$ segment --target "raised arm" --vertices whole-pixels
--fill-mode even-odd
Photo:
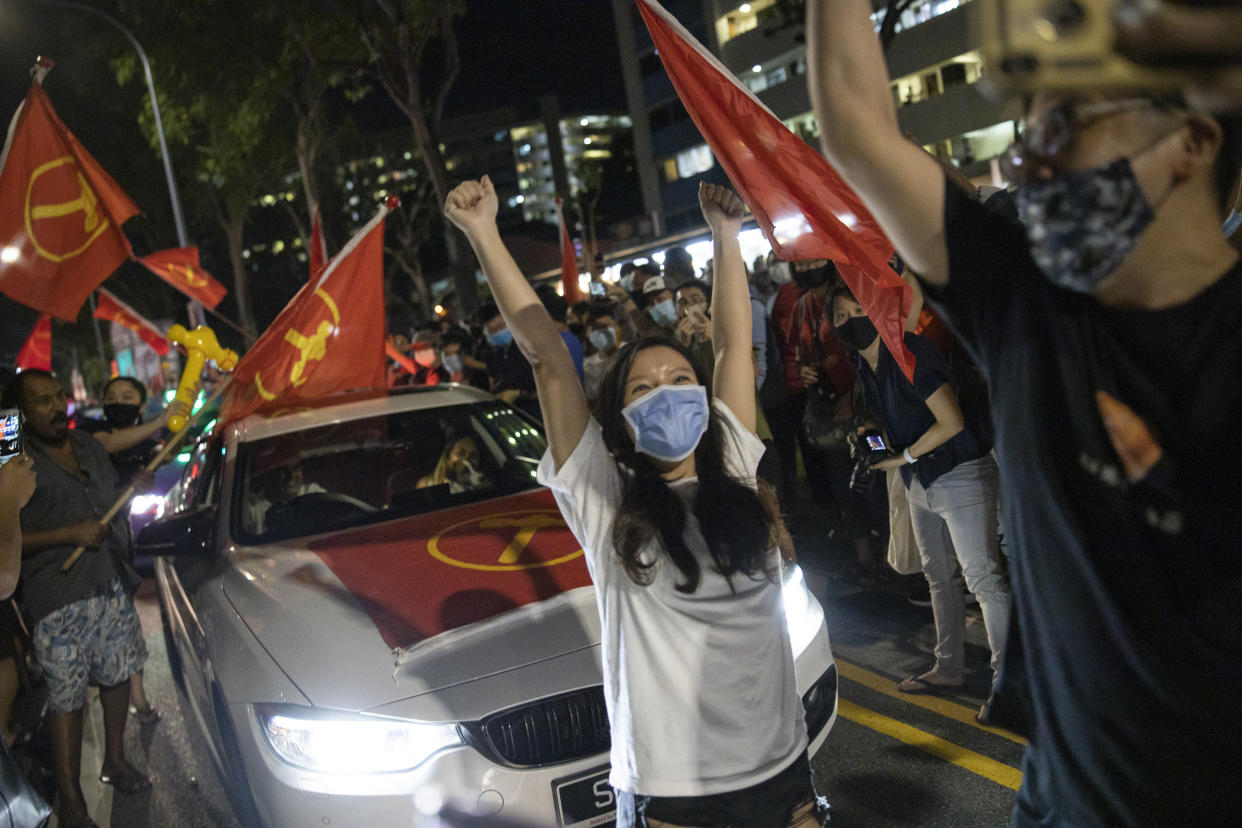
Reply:
[[[156,420],[131,427],[105,432],[97,432],[92,435],[101,443],[110,455],[127,449],[160,432],[174,414],[189,417],[190,407],[183,402],[175,400],[167,406]]]
[[[480,263],[501,313],[518,346],[532,367],[541,404],[549,447],[558,470],[581,440],[590,416],[584,393],[571,357],[557,328],[503,243],[496,222],[498,202],[491,180],[485,175],[480,181],[466,181],[450,192],[445,205],[446,216],[465,233]]]
[[[713,383],[714,396],[724,402],[749,430],[754,431],[756,427],[755,373],[753,357],[751,307],[745,267],[738,239],[744,208],[740,199],[726,187],[701,182],[699,190],[700,207],[713,235],[714,277],[712,295],[712,338],[715,360]]]
[[[926,281],[942,285],[948,280],[948,260],[944,228],[944,176],[935,161],[901,135],[889,88],[889,79],[883,53],[870,19],[870,0],[822,0],[808,3],[808,85],[825,155],[872,212],[905,261]]]

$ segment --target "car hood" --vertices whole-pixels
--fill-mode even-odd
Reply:
[[[562,520],[549,491],[541,490],[285,544],[237,548],[224,579],[225,595],[272,658],[314,705],[360,711],[595,647],[599,641],[598,616],[582,550]]]

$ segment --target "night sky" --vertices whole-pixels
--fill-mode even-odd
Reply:
[[[105,22],[79,10],[46,6],[36,0],[0,0],[0,129],[5,129],[30,84],[29,70],[38,54],[49,55],[57,62],[44,87],[65,124],[135,200],[145,214],[128,222],[125,228],[138,254],[176,243],[162,167],[137,127],[137,115],[147,94],[142,82],[118,87],[108,61],[130,47],[122,35]],[[446,104],[446,116],[464,115],[512,105],[522,118],[537,115],[540,95],[556,93],[565,112],[625,110],[625,99],[611,5],[607,0],[538,0],[532,4],[508,0],[466,0],[467,12],[455,25],[464,65]],[[17,350],[36,316],[0,297],[0,361]],[[379,130],[405,126],[401,117],[378,90],[358,113],[365,128]],[[209,43],[185,44],[188,50],[200,49],[204,60],[212,59]],[[178,183],[183,192],[195,184],[178,174]],[[111,3],[86,3],[112,13]]]

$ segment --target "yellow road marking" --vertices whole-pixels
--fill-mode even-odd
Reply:
[[[838,699],[838,713],[841,717],[920,749],[934,756],[1013,790],[1020,788],[1022,774],[1018,769],[956,745],[896,720],[859,706],[844,699]]]
[[[1025,739],[1007,730],[980,724],[974,717],[978,710],[937,696],[903,693],[897,690],[894,681],[853,664],[837,659],[838,675],[878,692],[1001,737],[1021,745],[1027,744]]]

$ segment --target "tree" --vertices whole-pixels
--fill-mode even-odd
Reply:
[[[439,133],[446,98],[460,70],[460,56],[452,21],[464,11],[460,0],[376,0],[347,8],[337,5],[343,15],[354,20],[367,52],[365,72],[375,80],[409,122],[415,150],[422,161],[438,205],[444,204],[450,189],[444,156],[440,148]],[[461,242],[461,237],[448,223],[441,221],[449,268],[453,276],[459,305],[464,316],[477,308],[477,293],[473,263]]]

